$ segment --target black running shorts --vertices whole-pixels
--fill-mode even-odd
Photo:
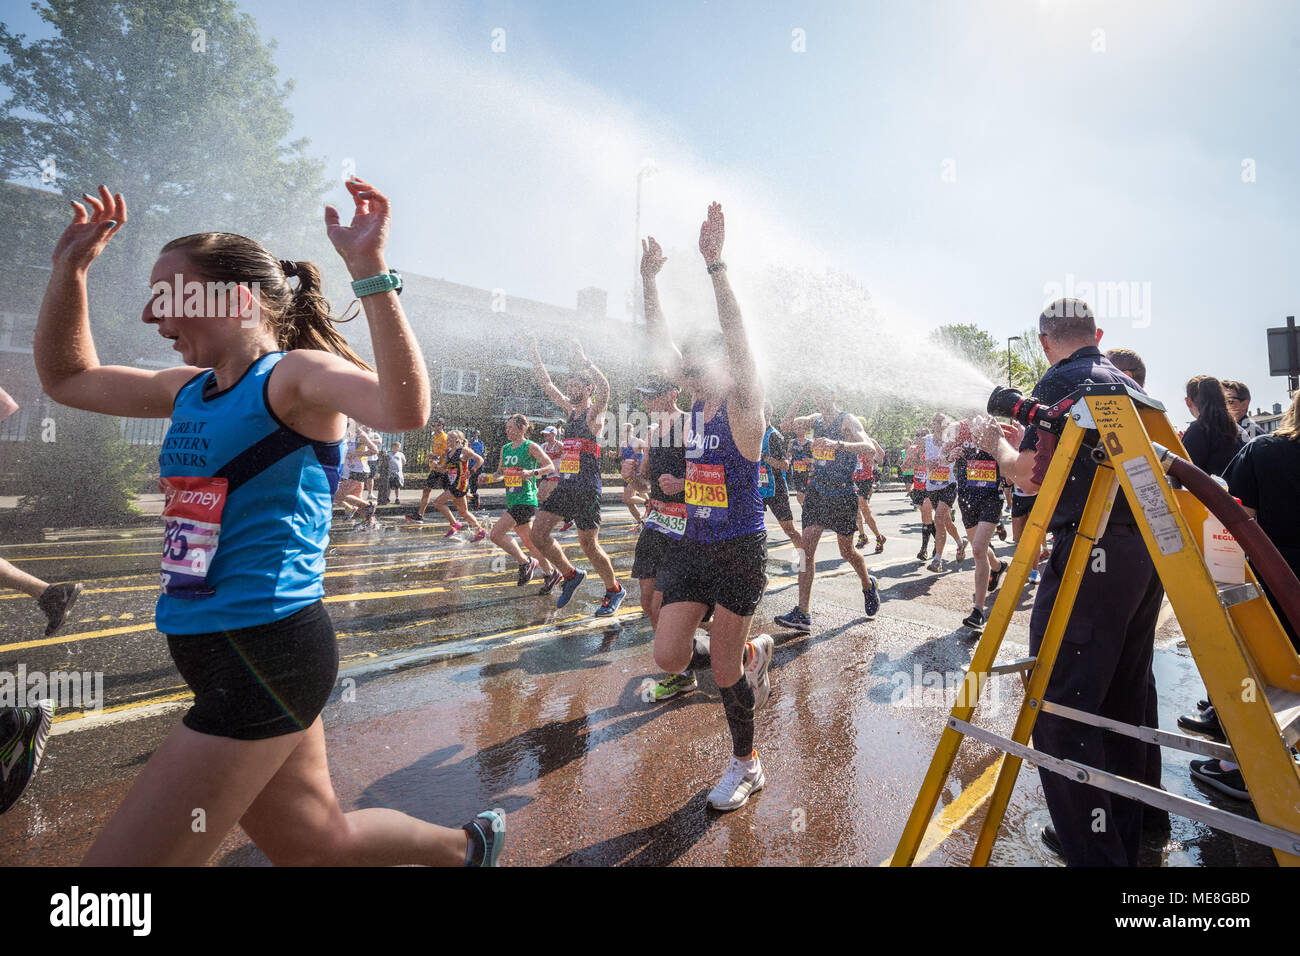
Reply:
[[[271,624],[207,634],[168,635],[168,646],[173,660],[194,695],[194,704],[183,717],[184,726],[198,733],[244,740],[260,740],[308,729],[324,708],[334,686],[338,670],[337,642],[333,625],[322,602],[318,602]]]
[[[857,531],[858,500],[855,493],[836,496],[828,496],[810,487],[806,495],[802,513],[802,528],[806,529],[812,526],[820,526],[831,530],[839,536],[851,536]]]
[[[601,510],[600,496],[592,489],[583,489],[561,482],[540,507],[541,511],[555,514],[567,521],[571,519],[579,530],[591,530],[599,527],[601,520]]]
[[[855,481],[856,496],[869,501],[872,495],[874,488],[874,482],[870,479]]]
[[[1013,494],[1011,509],[1011,514],[1012,518],[1024,517],[1029,515],[1033,508],[1037,496],[1022,496]]]
[[[780,521],[793,521],[793,516],[788,493],[777,493],[764,501],[765,507]]]
[[[808,473],[805,471],[792,471],[790,477],[790,482],[794,489],[799,493],[806,493],[808,489]]]
[[[753,616],[766,588],[766,531],[761,531],[703,545],[686,539],[675,542],[661,562],[656,579],[656,589],[663,593],[663,606],[683,602],[715,604],[741,617]]]
[[[647,527],[640,532],[635,549],[631,577],[638,580],[655,578],[666,555],[672,550],[675,540],[652,527]]]
[[[913,504],[919,507],[920,504],[925,500],[927,496],[925,490],[916,489],[909,491],[909,497]]]
[[[451,484],[446,474],[439,471],[431,471],[428,476],[425,482],[425,487],[432,490],[451,490]]]
[[[1003,495],[996,490],[979,495],[960,498],[960,506],[962,522],[966,529],[972,529],[982,522],[988,522],[996,524],[1001,518],[1004,501]]]
[[[537,512],[537,507],[532,505],[522,504],[508,507],[507,512],[517,525],[529,524]]]
[[[929,491],[925,494],[935,508],[940,504],[947,504],[951,509],[955,503],[957,494],[957,485],[954,483],[945,487]]]

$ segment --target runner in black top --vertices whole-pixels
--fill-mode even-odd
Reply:
[[[534,522],[534,540],[543,554],[564,577],[556,608],[565,606],[587,574],[575,568],[551,534],[555,526],[562,519],[576,522],[581,548],[605,585],[606,594],[595,616],[612,616],[625,598],[625,592],[616,579],[610,558],[599,543],[598,534],[601,515],[600,447],[598,437],[601,433],[610,395],[608,379],[587,359],[577,339],[573,340],[578,366],[585,371],[569,374],[567,395],[554,385],[541,359],[535,337],[530,335],[530,347],[538,381],[545,392],[567,415],[563,454],[557,465],[561,483],[542,503]]]

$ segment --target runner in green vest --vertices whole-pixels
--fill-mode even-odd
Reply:
[[[546,592],[554,587],[560,575],[535,546],[531,537],[531,522],[538,508],[537,479],[551,474],[554,469],[552,461],[541,447],[526,437],[531,425],[523,414],[514,414],[506,423],[507,443],[503,446],[496,475],[504,479],[507,510],[494,525],[490,537],[494,543],[519,563],[518,587],[527,584],[539,567],[546,576]],[[511,534],[512,530],[536,558],[527,558]]]

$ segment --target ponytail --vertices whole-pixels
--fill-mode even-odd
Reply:
[[[336,323],[351,321],[357,313],[337,320],[331,316],[329,303],[321,291],[321,277],[318,269],[313,263],[305,261],[294,262],[285,260],[281,265],[293,267],[284,269],[287,278],[297,276],[298,284],[287,307],[276,326],[276,334],[279,347],[286,351],[297,349],[312,349],[331,352],[367,371],[374,371],[348,344],[346,340],[335,327]]]

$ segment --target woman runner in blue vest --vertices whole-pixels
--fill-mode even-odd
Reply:
[[[644,242],[642,272],[646,293],[647,337],[669,367],[669,381],[680,381],[695,399],[686,432],[685,533],[659,565],[655,583],[663,595],[653,642],[656,664],[673,675],[710,665],[720,691],[733,744],[733,758],[718,785],[709,793],[709,805],[724,811],[738,809],[766,782],[754,743],[754,712],[770,695],[768,671],[773,651],[772,637],[762,634],[748,641],[750,622],[766,587],[765,512],[758,486],[758,468],[765,429],[763,390],[739,308],[728,281],[721,255],[725,231],[721,205],[712,203],[698,242],[714,287],[722,333],[695,342],[679,353],[666,328],[653,279],[665,260],[653,237]],[[716,606],[708,638],[695,636],[710,604]]]
[[[501,849],[504,820],[489,810],[457,830],[441,827],[384,807],[342,812],[330,779],[321,714],[336,680],[338,661],[335,633],[322,604],[324,557],[347,417],[391,433],[421,428],[430,413],[426,365],[398,301],[383,252],[390,223],[389,199],[356,177],[346,183],[356,207],[349,227],[326,206],[327,233],[354,280],[375,279],[360,291],[379,371],[371,371],[334,328],[316,265],[277,259],[255,241],[227,233],[202,233],[168,242],[152,270],[153,296],[141,316],[179,351],[185,365],[158,371],[98,364],[87,309],[86,271],[127,219],[126,201],[101,185],[97,198],[87,195],[54,249],[52,274],[39,317],[34,352],[44,390],[60,404],[110,415],[172,419],[160,456],[166,527],[157,622],[195,703],[156,750],[87,855],[86,865],[202,865],[238,822],[274,865],[493,865]],[[174,306],[205,286],[201,316]],[[205,827],[194,828],[194,808],[204,809]]]

